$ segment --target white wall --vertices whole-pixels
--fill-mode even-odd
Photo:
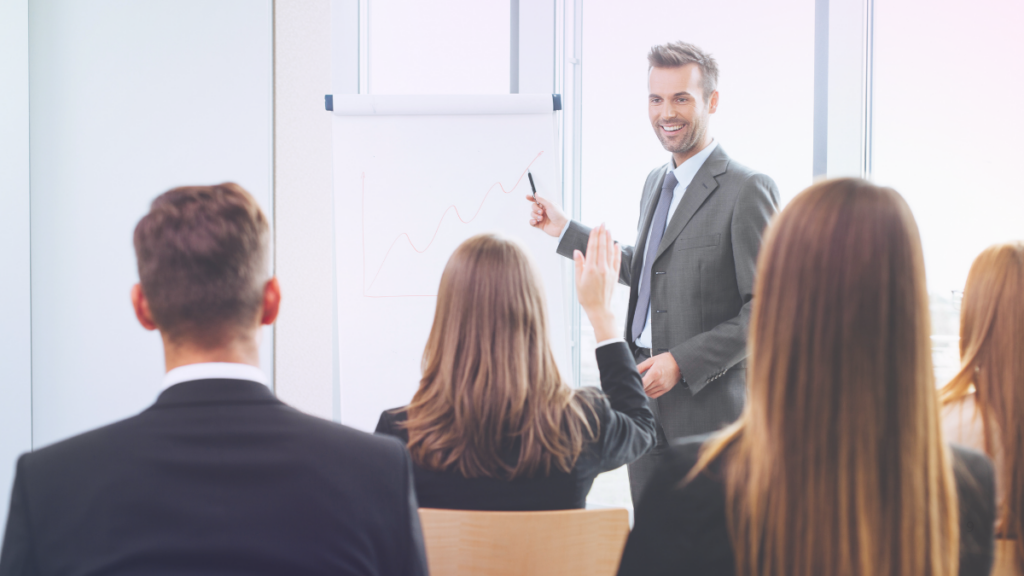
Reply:
[[[129,304],[128,291],[137,278],[132,242],[132,229],[155,196],[177,185],[236,181],[255,195],[269,215],[271,211],[271,141],[272,18],[270,0],[93,0],[33,0],[29,17],[31,108],[32,371],[34,445],[38,447],[134,414],[154,401],[164,367],[159,337],[138,327]],[[265,369],[272,374],[272,342],[268,330],[261,351]]]
[[[285,296],[275,335],[267,329],[261,351],[264,368],[274,378],[277,395],[297,408],[331,419],[340,409],[333,384],[332,239],[330,114],[324,109],[323,96],[330,92],[330,0],[244,0],[132,2],[128,0],[100,0],[85,4],[64,0],[34,0],[29,14],[29,0],[0,0],[0,229],[0,299],[0,367],[0,522],[5,518],[15,458],[34,446],[38,447],[136,413],[154,401],[164,365],[158,337],[139,328],[132,315],[127,292],[137,278],[131,240],[134,226],[155,196],[175,185],[235,180],[254,194],[274,221],[276,263]]]
[[[276,392],[280,399],[306,412],[326,418],[339,418],[340,403],[333,377],[333,326],[332,253],[333,239],[331,114],[324,107],[324,94],[331,94],[331,8],[329,0],[278,0],[274,3],[275,61],[274,135],[275,139],[276,266],[283,296],[281,312],[276,325]]]
[[[0,542],[5,528],[10,489],[16,456],[31,449],[31,349],[29,215],[29,105],[28,0],[0,0],[0,272],[0,393]]]

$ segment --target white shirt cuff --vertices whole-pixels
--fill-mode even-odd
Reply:
[[[611,339],[605,340],[597,344],[596,348],[600,348],[607,345],[619,342],[625,343],[624,338],[613,338]]]
[[[560,244],[563,238],[570,226],[573,220],[569,219],[562,229],[558,238],[558,241]]]

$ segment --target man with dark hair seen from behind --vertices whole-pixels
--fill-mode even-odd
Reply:
[[[269,223],[251,195],[235,184],[175,188],[156,198],[136,228],[134,240],[140,280],[130,291],[139,324],[162,335],[167,372],[156,404],[140,414],[22,456],[18,461],[0,567],[1,576],[57,574],[241,574],[424,575],[427,571],[408,454],[397,440],[362,433],[297,411],[275,399],[258,361],[260,327],[275,322],[281,298],[278,282],[268,274]]]
[[[638,364],[657,424],[658,441],[653,451],[627,467],[634,505],[672,439],[714,431],[737,419],[744,405],[746,343],[757,254],[764,228],[779,206],[779,193],[773,179],[746,168],[729,157],[709,132],[710,115],[715,113],[719,103],[717,61],[693,44],[675,42],[653,47],[649,53],[648,106],[652,126],[663,147],[672,154],[670,162],[651,171],[643,189],[636,243],[623,248],[620,282],[631,287],[625,334]],[[590,229],[568,218],[549,200],[538,197],[529,224],[560,239],[557,252],[571,259],[574,249],[585,252]]]

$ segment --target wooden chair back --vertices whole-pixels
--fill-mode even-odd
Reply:
[[[616,573],[629,530],[628,510],[624,509],[574,510],[529,512],[494,512],[430,509],[420,508],[420,515],[431,576],[555,576],[611,576]]]
[[[1016,541],[1007,539],[996,539],[994,566],[990,576],[1024,576],[1018,569],[1018,563],[1019,561],[1016,549]]]

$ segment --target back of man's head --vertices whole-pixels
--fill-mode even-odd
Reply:
[[[148,214],[140,220],[133,234],[141,287],[147,301],[152,319],[167,339],[173,342],[185,341],[203,346],[216,346],[258,325],[265,283],[268,279],[269,228],[267,219],[252,196],[236,183],[225,183],[220,185],[179,187],[166,192],[154,200]]]

